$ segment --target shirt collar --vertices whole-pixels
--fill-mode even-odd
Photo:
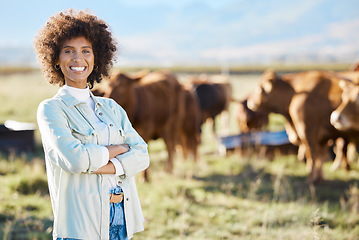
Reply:
[[[76,105],[83,104],[83,102],[81,102],[78,100],[72,95],[71,94],[68,89],[61,87],[55,96],[56,97],[60,98],[68,107],[75,107]],[[95,104],[95,106],[101,105],[101,104],[93,94],[91,91],[89,91],[90,97],[94,100]]]
[[[88,86],[84,89],[77,88],[66,85],[65,84],[62,88],[66,90],[74,97],[78,100],[82,102],[83,102],[87,101],[90,97],[90,91]]]
[[[101,102],[98,101],[98,97],[95,97],[91,91],[88,92],[90,92],[90,96],[93,100],[95,103],[95,109],[97,109],[97,106],[101,106],[102,105]]]

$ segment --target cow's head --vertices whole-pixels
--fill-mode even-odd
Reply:
[[[268,123],[268,113],[259,111],[252,111],[252,110],[248,108],[248,100],[246,99],[240,102],[239,103],[239,104],[237,112],[237,121],[241,132],[248,132],[252,130],[260,130],[265,127]]]
[[[349,70],[352,71],[359,71],[359,62],[356,62],[350,66]]]
[[[332,125],[339,130],[355,130],[359,131],[359,86],[357,83],[347,80],[340,80],[340,86],[343,90],[342,95],[342,102],[335,111],[331,114],[331,118],[330,120]]]
[[[130,99],[131,99],[131,94],[133,94],[133,89],[141,78],[139,77],[131,77],[123,73],[120,72],[116,74],[109,80],[108,86],[105,92],[104,97],[106,97],[114,99],[118,104],[122,105]]]
[[[260,110],[263,110],[263,108],[270,100],[275,91],[274,87],[279,78],[277,74],[274,71],[270,70],[266,70],[261,77],[259,86],[257,86],[257,87],[253,93],[249,96],[248,101],[248,108],[254,111]]]

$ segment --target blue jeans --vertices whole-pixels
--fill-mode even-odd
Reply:
[[[128,240],[127,235],[125,218],[124,211],[124,201],[123,201],[119,203],[110,203],[110,236],[109,240]],[[110,193],[121,193],[122,189],[118,186],[116,188],[110,191]],[[78,239],[68,238],[57,238],[57,240],[76,240]]]
[[[128,240],[127,235],[125,218],[124,211],[124,201],[123,201],[119,203],[110,203],[110,240]],[[122,189],[118,186],[115,186],[117,187],[109,192],[111,193],[121,193]]]

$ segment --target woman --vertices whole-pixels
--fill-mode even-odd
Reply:
[[[39,105],[37,117],[44,149],[49,189],[53,210],[54,218],[53,239],[130,239],[135,233],[143,230],[143,217],[134,179],[134,175],[146,169],[149,165],[149,158],[146,144],[133,128],[124,110],[111,99],[95,97],[90,91],[95,81],[100,83],[102,76],[108,76],[116,47],[114,41],[106,23],[93,15],[82,11],[69,10],[53,16],[39,32],[33,44],[42,65],[42,72],[51,84],[57,84],[61,87],[58,92],[53,98],[45,100]]]

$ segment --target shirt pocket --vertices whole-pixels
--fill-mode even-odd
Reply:
[[[89,144],[91,143],[96,144],[97,140],[96,134],[95,133],[93,129],[85,129],[71,128],[71,132],[73,136],[77,139],[83,144]]]
[[[121,127],[117,127],[116,130],[115,136],[115,140],[116,144],[121,144],[125,143],[126,137],[126,135],[124,131]]]

